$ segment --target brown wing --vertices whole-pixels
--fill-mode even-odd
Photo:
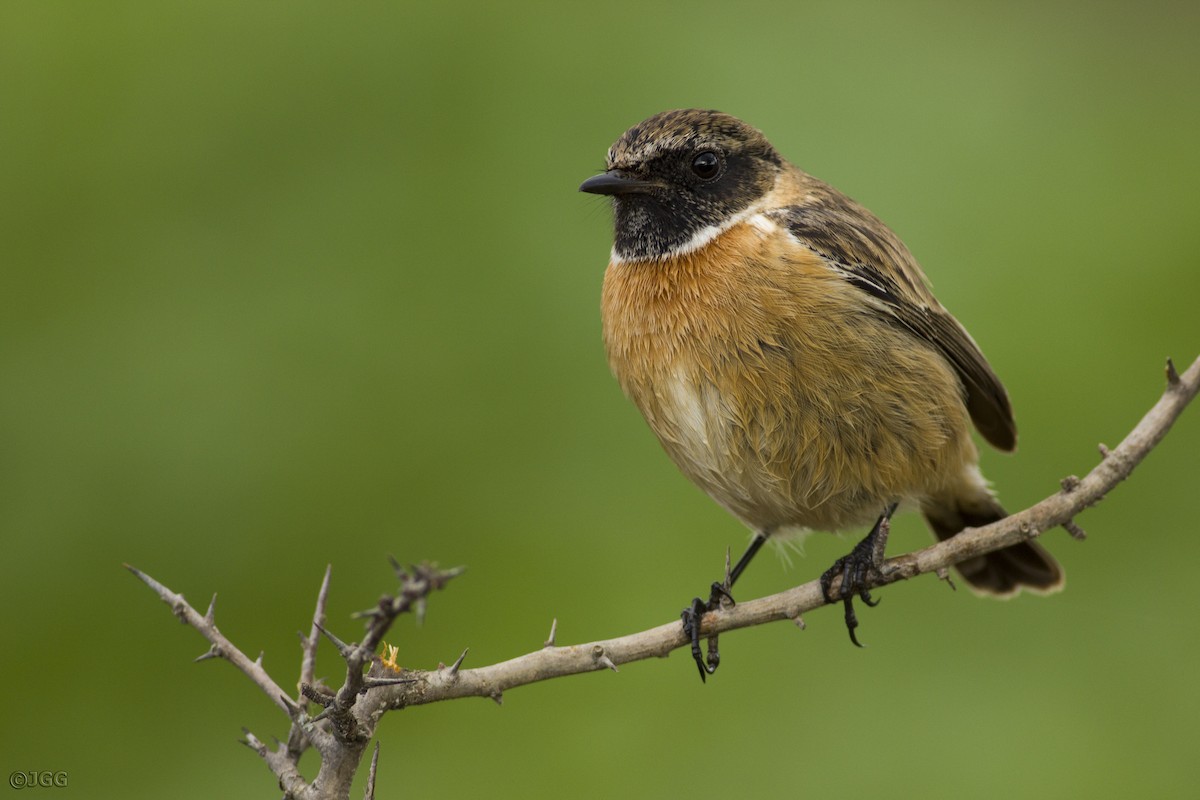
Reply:
[[[773,213],[795,238],[821,256],[832,269],[864,293],[864,299],[892,316],[898,325],[937,348],[955,369],[964,386],[969,414],[983,437],[999,450],[1012,451],[1016,444],[1016,429],[1008,394],[971,337],[958,321],[935,300],[917,263],[902,242],[870,212],[833,188],[814,181],[815,186],[809,193],[811,204],[792,206]]]

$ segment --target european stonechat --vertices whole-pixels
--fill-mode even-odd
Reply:
[[[700,617],[717,606],[766,539],[797,529],[836,531],[876,521],[868,537],[821,577],[827,601],[842,600],[851,640],[856,644],[853,597],[874,605],[862,582],[881,559],[890,517],[898,505],[918,507],[939,540],[1006,516],[979,470],[971,422],[987,442],[1004,452],[1015,449],[1016,429],[1008,395],[968,332],[934,297],[917,262],[899,238],[864,206],[784,160],[760,131],[723,112],[690,109],[658,113],[626,131],[607,152],[606,172],[584,181],[579,190],[613,198],[615,240],[602,291],[603,336],[611,369],[672,460],[688,477],[755,532],[750,548],[704,603],[697,597],[682,617],[702,679],[717,668],[714,642],[706,663],[700,651]],[[961,563],[956,567],[968,584],[981,593],[1004,597],[1026,588],[1045,593],[1063,586],[1063,572],[1052,556],[1037,543],[1026,542]],[[829,590],[837,575],[843,577],[835,597]]]

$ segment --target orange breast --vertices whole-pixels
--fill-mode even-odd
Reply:
[[[766,223],[737,225],[698,251],[660,262],[612,262],[606,272],[602,300],[604,338],[611,368],[668,453],[684,473],[738,517],[757,529],[791,526],[836,529],[871,521],[892,499],[922,496],[957,478],[965,462],[975,460],[958,380],[943,358],[886,319],[817,256]]]

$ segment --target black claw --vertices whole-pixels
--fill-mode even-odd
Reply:
[[[844,599],[845,622],[851,642],[856,646],[860,648],[865,647],[856,638],[855,630],[858,626],[857,618],[853,608],[853,599],[848,597]]]
[[[692,604],[681,612],[684,633],[688,636],[691,642],[691,653],[699,671],[702,682],[706,681],[707,674],[711,674],[716,668],[716,663],[706,664],[700,645],[700,625],[702,617],[709,609],[699,597],[693,599]],[[709,651],[713,656],[713,644],[710,638]],[[719,654],[716,659],[719,663]]]
[[[720,607],[722,599],[728,600],[731,605],[735,603],[733,596],[730,593],[729,589],[723,582],[713,582],[711,586],[710,595],[707,610],[713,610]]]

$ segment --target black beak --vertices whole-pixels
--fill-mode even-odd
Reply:
[[[646,191],[657,186],[656,183],[638,180],[627,176],[616,170],[610,170],[604,173],[588,179],[580,185],[579,191],[584,192],[603,195],[619,195]]]

